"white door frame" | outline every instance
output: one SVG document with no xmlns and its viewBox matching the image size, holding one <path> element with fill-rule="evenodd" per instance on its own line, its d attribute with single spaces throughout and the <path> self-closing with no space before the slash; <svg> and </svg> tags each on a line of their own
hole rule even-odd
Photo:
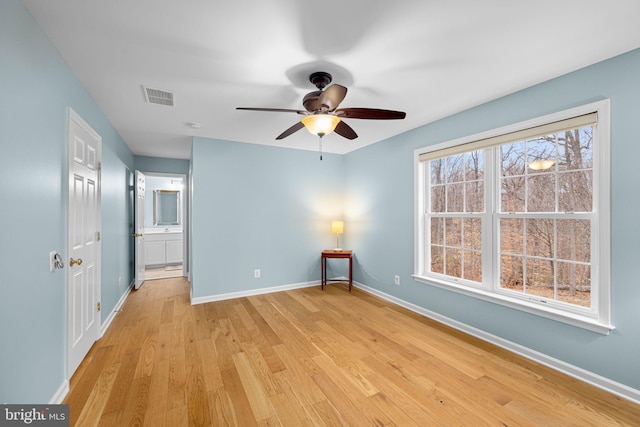
<svg viewBox="0 0 640 427">
<path fill-rule="evenodd" d="M 90 135 L 96 142 L 95 158 L 90 161 L 96 173 L 96 201 L 95 212 L 91 219 L 94 223 L 88 227 L 95 230 L 96 234 L 94 239 L 95 255 L 94 272 L 95 276 L 93 294 L 95 301 L 85 301 L 86 316 L 93 316 L 91 329 L 85 334 L 92 345 L 99 337 L 101 326 L 101 316 L 99 312 L 99 303 L 101 299 L 101 238 L 100 234 L 101 226 L 101 174 L 102 138 L 70 107 L 68 111 L 67 136 L 67 183 L 66 190 L 67 202 L 66 207 L 67 219 L 66 238 L 67 256 L 65 260 L 66 272 L 66 305 L 67 327 L 67 354 L 66 361 L 67 381 L 71 378 L 79 363 L 77 360 L 80 356 L 84 357 L 86 353 L 78 355 L 78 351 L 71 351 L 75 348 L 74 333 L 72 326 L 74 325 L 73 312 L 75 305 L 73 301 L 74 295 L 73 291 L 74 273 L 78 268 L 85 268 L 81 263 L 70 267 L 70 259 L 74 252 L 72 238 L 73 214 L 70 209 L 71 203 L 71 187 L 75 166 L 74 156 L 87 154 L 75 154 L 76 144 L 71 128 L 72 123 Z"/>
</svg>

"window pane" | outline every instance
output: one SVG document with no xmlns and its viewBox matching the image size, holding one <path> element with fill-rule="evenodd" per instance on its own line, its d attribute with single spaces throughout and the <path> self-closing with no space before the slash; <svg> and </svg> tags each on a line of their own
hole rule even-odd
<svg viewBox="0 0 640 427">
<path fill-rule="evenodd" d="M 478 282 L 482 282 L 482 259 L 481 252 L 477 251 L 469 251 L 467 250 L 463 252 L 464 258 L 464 278 L 470 280 Z"/>
<path fill-rule="evenodd" d="M 556 140 L 555 135 L 548 135 L 527 141 L 527 173 L 531 174 L 544 173 L 555 169 L 555 164 L 557 163 L 556 144 Z"/>
<path fill-rule="evenodd" d="M 586 307 L 590 307 L 591 303 L 591 292 L 590 284 L 591 280 L 590 275 L 590 266 L 581 264 L 558 262 L 558 300 L 569 303 Z"/>
<path fill-rule="evenodd" d="M 555 253 L 554 240 L 554 221 L 551 219 L 526 219 L 526 255 L 538 257 L 553 258 Z"/>
<path fill-rule="evenodd" d="M 463 220 L 464 228 L 464 247 L 468 249 L 472 249 L 478 251 L 482 250 L 482 222 L 480 218 L 466 218 Z"/>
<path fill-rule="evenodd" d="M 436 159 L 430 161 L 431 179 L 431 185 L 441 184 L 445 183 L 444 182 L 444 159 Z"/>
<path fill-rule="evenodd" d="M 445 175 L 445 179 L 447 183 L 460 182 L 464 182 L 464 154 L 459 154 L 461 155 L 456 155 L 445 158 L 446 164 Z"/>
<path fill-rule="evenodd" d="M 510 176 L 520 176 L 525 174 L 525 160 L 526 146 L 524 141 L 520 141 L 514 143 L 506 144 L 501 146 L 501 176 L 505 177 Z"/>
<path fill-rule="evenodd" d="M 525 292 L 530 295 L 534 295 L 550 299 L 555 299 L 554 280 L 554 264 L 552 260 L 539 259 L 531 258 L 527 258 L 526 265 L 526 285 Z"/>
<path fill-rule="evenodd" d="M 445 185 L 439 185 L 431 188 L 431 212 L 442 213 L 446 211 L 446 200 Z"/>
<path fill-rule="evenodd" d="M 558 199 L 560 212 L 592 212 L 592 197 L 593 191 L 592 178 L 592 174 L 590 170 L 581 170 L 581 171 L 561 173 L 558 177 Z"/>
<path fill-rule="evenodd" d="M 584 127 L 584 128 L 561 132 L 557 134 L 558 141 L 559 163 L 563 165 L 567 170 L 590 169 L 593 167 L 593 148 L 592 143 L 593 127 Z"/>
<path fill-rule="evenodd" d="M 523 258 L 521 257 L 503 255 L 501 258 L 500 281 L 500 287 L 522 292 L 523 291 L 524 277 Z"/>
<path fill-rule="evenodd" d="M 484 187 L 482 181 L 468 182 L 465 187 L 465 191 L 466 207 L 465 212 L 483 212 L 484 208 L 483 209 L 484 203 L 483 204 L 484 194 Z"/>
<path fill-rule="evenodd" d="M 591 232 L 590 230 L 591 224 L 589 220 L 557 220 L 557 258 L 563 260 L 584 262 L 589 263 L 591 259 Z"/>
<path fill-rule="evenodd" d="M 465 181 L 477 181 L 483 179 L 484 175 L 484 166 L 483 151 L 473 151 L 475 152 L 465 153 Z"/>
<path fill-rule="evenodd" d="M 445 243 L 448 246 L 454 246 L 458 248 L 462 246 L 462 241 L 461 218 L 445 218 L 445 234 L 446 238 Z"/>
<path fill-rule="evenodd" d="M 431 245 L 431 271 L 437 273 L 444 273 L 444 268 L 443 247 L 441 246 Z"/>
<path fill-rule="evenodd" d="M 531 176 L 527 180 L 527 212 L 555 212 L 555 174 L 547 173 Z"/>
<path fill-rule="evenodd" d="M 525 208 L 525 176 L 514 176 L 516 177 L 504 178 L 501 181 L 501 212 L 524 212 Z"/>
<path fill-rule="evenodd" d="M 458 249 L 446 248 L 446 267 L 445 274 L 454 277 L 462 278 L 462 265 L 461 261 L 462 255 L 462 251 Z"/>
<path fill-rule="evenodd" d="M 464 191 L 465 183 L 457 183 L 455 184 L 449 184 L 446 186 L 447 192 L 447 200 L 446 198 L 447 205 L 446 212 L 464 212 Z"/>
<path fill-rule="evenodd" d="M 444 245 L 444 218 L 431 218 L 431 243 L 433 244 Z"/>
<path fill-rule="evenodd" d="M 503 219 L 500 220 L 500 250 L 502 254 L 511 254 L 524 255 L 524 219 Z"/>
</svg>

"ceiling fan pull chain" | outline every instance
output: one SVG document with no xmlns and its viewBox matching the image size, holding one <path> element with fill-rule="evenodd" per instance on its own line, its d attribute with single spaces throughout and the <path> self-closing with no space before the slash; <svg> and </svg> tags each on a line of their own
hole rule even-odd
<svg viewBox="0 0 640 427">
<path fill-rule="evenodd" d="M 318 134 L 319 138 L 319 146 L 320 160 L 322 161 L 323 158 L 322 153 L 322 140 L 323 134 L 321 133 Z"/>
</svg>

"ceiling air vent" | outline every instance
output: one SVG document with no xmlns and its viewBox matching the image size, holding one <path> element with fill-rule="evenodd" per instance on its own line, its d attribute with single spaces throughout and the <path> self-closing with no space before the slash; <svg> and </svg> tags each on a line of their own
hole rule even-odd
<svg viewBox="0 0 640 427">
<path fill-rule="evenodd" d="M 164 105 L 169 106 L 174 106 L 174 93 L 164 90 L 151 88 L 143 86 L 143 90 L 146 102 L 149 103 Z"/>
</svg>

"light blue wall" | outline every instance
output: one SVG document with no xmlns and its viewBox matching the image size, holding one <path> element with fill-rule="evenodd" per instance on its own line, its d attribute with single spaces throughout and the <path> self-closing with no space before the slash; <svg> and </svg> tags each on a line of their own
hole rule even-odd
<svg viewBox="0 0 640 427">
<path fill-rule="evenodd" d="M 640 49 L 444 119 L 349 154 L 345 156 L 346 189 L 345 217 L 348 225 L 347 237 L 357 256 L 355 280 L 453 319 L 538 351 L 640 390 L 640 281 L 638 271 L 640 256 L 640 227 L 637 222 L 640 209 L 640 169 L 637 164 L 640 154 L 640 134 L 638 126 L 640 115 Z M 414 163 L 413 154 L 415 149 L 492 129 L 606 98 L 611 98 L 612 142 L 611 164 L 612 174 L 612 233 L 612 320 L 616 328 L 608 337 L 536 316 L 413 281 L 414 233 Z M 393 286 L 394 274 L 401 275 L 401 287 Z"/>
<path fill-rule="evenodd" d="M 335 246 L 335 236 L 330 233 L 330 220 L 342 217 L 344 173 L 343 156 L 325 154 L 323 160 L 314 152 L 199 138 L 194 138 L 192 150 L 192 288 L 194 297 L 202 297 L 312 281 L 320 279 L 319 257 L 321 250 Z M 261 278 L 256 280 L 253 276 L 254 269 L 261 269 Z"/>
<path fill-rule="evenodd" d="M 0 180 L 3 184 L 0 200 L 0 222 L 3 226 L 0 241 L 0 402 L 17 403 L 48 403 L 66 379 L 66 269 L 49 272 L 49 251 L 58 250 L 66 260 L 66 212 L 67 124 L 68 106 L 72 108 L 103 137 L 102 203 L 102 318 L 106 317 L 125 290 L 128 280 L 131 256 L 128 250 L 127 171 L 133 168 L 133 155 L 98 108 L 20 1 L 4 0 L 0 4 L 0 127 Z"/>
<path fill-rule="evenodd" d="M 187 175 L 189 171 L 189 159 L 174 159 L 145 156 L 135 156 L 135 169 L 144 172 L 167 173 L 183 174 Z"/>
</svg>

